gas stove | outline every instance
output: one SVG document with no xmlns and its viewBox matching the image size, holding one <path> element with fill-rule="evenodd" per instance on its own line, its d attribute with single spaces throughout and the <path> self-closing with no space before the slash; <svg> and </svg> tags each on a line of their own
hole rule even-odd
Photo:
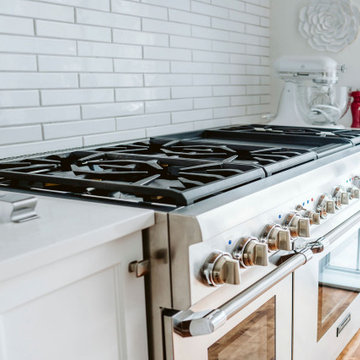
<svg viewBox="0 0 360 360">
<path fill-rule="evenodd" d="M 292 315 L 292 274 L 327 247 L 329 235 L 357 216 L 360 211 L 360 130 L 306 128 L 265 125 L 246 125 L 219 128 L 157 137 L 127 144 L 113 144 L 58 154 L 45 154 L 32 157 L 9 159 L 0 162 L 0 186 L 7 190 L 18 189 L 43 192 L 50 195 L 78 197 L 91 201 L 114 202 L 129 206 L 148 207 L 156 210 L 156 225 L 144 233 L 144 260 L 132 265 L 143 269 L 150 262 L 150 272 L 146 277 L 146 288 L 148 304 L 150 356 L 154 359 L 206 359 L 205 352 L 213 353 L 211 349 L 193 350 L 200 343 L 186 338 L 204 335 L 209 346 L 226 333 L 232 334 L 231 321 L 246 310 L 266 293 L 276 298 L 276 316 L 280 316 L 275 336 L 278 359 L 288 360 L 291 353 Z M 277 333 L 290 326 L 290 330 L 286 332 L 286 344 L 282 343 L 283 334 Z M 285 302 L 288 315 L 285 319 L 280 308 Z M 275 284 L 288 284 L 278 289 Z"/>
<path fill-rule="evenodd" d="M 75 151 L 68 153 L 1 162 L 0 165 L 1 185 L 75 194 L 90 197 L 99 197 L 150 206 L 163 205 L 173 208 L 189 205 L 204 199 L 258 180 L 359 144 L 360 140 L 360 131 L 312 129 L 301 130 L 294 127 L 275 127 L 259 125 L 231 127 L 152 138 L 148 141 L 99 147 L 92 149 Z"/>
</svg>

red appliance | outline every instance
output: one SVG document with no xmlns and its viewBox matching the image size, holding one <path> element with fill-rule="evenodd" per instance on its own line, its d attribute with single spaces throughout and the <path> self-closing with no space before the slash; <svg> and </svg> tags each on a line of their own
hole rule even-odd
<svg viewBox="0 0 360 360">
<path fill-rule="evenodd" d="M 351 127 L 354 128 L 360 128 L 360 91 L 355 91 L 350 94 L 353 98 L 354 99 L 351 105 L 352 116 L 353 120 Z"/>
</svg>

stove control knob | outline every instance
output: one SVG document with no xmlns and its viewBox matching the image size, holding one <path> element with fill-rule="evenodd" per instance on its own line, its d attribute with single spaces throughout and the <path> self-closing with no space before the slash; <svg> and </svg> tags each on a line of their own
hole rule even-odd
<svg viewBox="0 0 360 360">
<path fill-rule="evenodd" d="M 310 210 L 308 210 L 301 205 L 298 205 L 296 208 L 297 211 L 301 212 L 301 214 L 304 218 L 308 218 L 310 222 L 310 225 L 319 225 L 320 223 L 320 217 L 321 219 L 320 213 Z"/>
<path fill-rule="evenodd" d="M 316 208 L 316 212 L 318 212 L 319 213 L 321 218 L 326 218 L 328 213 L 332 214 L 335 213 L 335 202 L 329 195 L 325 194 L 324 194 L 322 195 L 321 195 L 318 201 Z"/>
<path fill-rule="evenodd" d="M 286 217 L 284 223 L 284 224 L 290 231 L 291 237 L 295 238 L 300 237 L 310 237 L 310 222 L 309 218 L 305 218 L 299 215 L 299 214 L 295 212 L 293 213 L 289 213 Z"/>
<path fill-rule="evenodd" d="M 209 257 L 203 267 L 202 272 L 205 279 L 208 285 L 213 286 L 220 286 L 224 284 L 231 284 L 236 285 L 240 284 L 240 269 L 239 262 L 233 258 L 229 253 L 225 253 L 220 251 L 214 251 Z"/>
<path fill-rule="evenodd" d="M 277 224 L 270 224 L 266 225 L 261 237 L 261 239 L 267 243 L 269 250 L 273 251 L 282 250 L 290 251 L 292 247 L 291 242 L 290 230 L 284 228 Z"/>
<path fill-rule="evenodd" d="M 353 180 L 353 185 L 354 185 L 358 188 L 360 188 L 360 178 L 359 176 L 355 176 Z"/>
<path fill-rule="evenodd" d="M 248 238 L 243 238 L 237 243 L 233 252 L 233 257 L 239 261 L 241 266 L 245 268 L 256 265 L 264 266 L 268 266 L 268 245 L 264 242 L 260 242 L 257 238 L 253 237 L 246 237 Z"/>
<path fill-rule="evenodd" d="M 348 188 L 347 191 L 349 195 L 350 199 L 359 199 L 360 197 L 360 189 L 356 186 L 352 186 Z"/>
<path fill-rule="evenodd" d="M 337 186 L 334 191 L 334 197 L 335 205 L 337 209 L 341 208 L 342 205 L 348 205 L 349 203 L 349 195 L 341 186 Z"/>
</svg>

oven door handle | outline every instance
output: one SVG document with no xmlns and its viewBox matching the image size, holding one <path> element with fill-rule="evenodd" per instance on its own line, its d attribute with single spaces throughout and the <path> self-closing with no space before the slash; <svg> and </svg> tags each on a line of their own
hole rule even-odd
<svg viewBox="0 0 360 360">
<path fill-rule="evenodd" d="M 191 311 L 179 312 L 173 319 L 173 324 L 175 332 L 184 337 L 204 335 L 213 333 L 229 319 L 268 290 L 297 269 L 308 262 L 313 257 L 313 252 L 309 249 L 305 249 L 295 254 L 280 265 L 273 271 L 217 309 L 205 313 L 194 313 Z"/>
</svg>

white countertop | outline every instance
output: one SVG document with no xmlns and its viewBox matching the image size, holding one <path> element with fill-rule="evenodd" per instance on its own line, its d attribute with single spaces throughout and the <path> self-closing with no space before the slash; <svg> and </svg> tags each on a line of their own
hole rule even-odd
<svg viewBox="0 0 360 360">
<path fill-rule="evenodd" d="M 61 259 L 125 236 L 134 232 L 147 228 L 154 224 L 154 212 L 151 210 L 127 207 L 115 204 L 107 204 L 47 196 L 40 196 L 36 194 L 38 201 L 36 209 L 39 218 L 21 223 L 6 222 L 0 224 L 0 282 L 5 280 Z M 0 200 L 0 208 L 5 205 Z M 6 191 L 0 191 L 1 196 Z"/>
</svg>

